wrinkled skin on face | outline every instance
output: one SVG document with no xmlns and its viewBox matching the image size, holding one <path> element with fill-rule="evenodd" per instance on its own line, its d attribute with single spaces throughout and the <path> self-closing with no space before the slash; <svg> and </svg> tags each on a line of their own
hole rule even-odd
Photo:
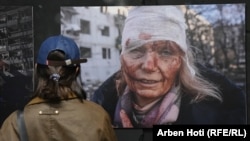
<svg viewBox="0 0 250 141">
<path fill-rule="evenodd" d="M 137 47 L 127 51 L 121 55 L 122 73 L 123 77 L 124 77 L 127 84 L 130 89 L 135 95 L 135 101 L 139 106 L 143 106 L 165 95 L 171 88 L 174 84 L 180 68 L 181 64 L 181 57 L 183 54 L 178 45 L 173 42 L 169 41 L 153 41 L 155 42 L 150 42 L 143 45 L 144 46 Z"/>
</svg>

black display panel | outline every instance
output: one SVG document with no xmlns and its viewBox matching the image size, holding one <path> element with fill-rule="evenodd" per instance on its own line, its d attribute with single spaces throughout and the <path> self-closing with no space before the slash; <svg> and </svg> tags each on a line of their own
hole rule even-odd
<svg viewBox="0 0 250 141">
<path fill-rule="evenodd" d="M 236 46 L 238 50 L 244 46 L 244 51 L 241 50 L 240 53 L 233 54 L 234 51 L 228 51 L 228 55 L 233 58 L 228 58 L 231 63 L 234 62 L 230 67 L 235 67 L 236 62 L 241 63 L 240 65 L 244 67 L 243 71 L 237 73 L 227 70 L 227 72 L 223 69 L 218 70 L 223 72 L 246 92 L 247 102 L 249 101 L 248 90 L 248 86 L 249 80 L 247 74 L 249 70 L 249 66 L 247 63 L 249 59 L 248 51 L 247 47 L 249 43 L 249 21 L 248 16 L 249 10 L 245 7 L 249 6 L 247 1 L 239 1 L 235 0 L 221 1 L 220 2 L 216 1 L 183 1 L 167 2 L 159 0 L 157 1 L 146 0 L 140 1 L 131 1 L 127 0 L 127 1 L 116 2 L 112 1 L 99 1 L 97 2 L 93 1 L 89 2 L 75 1 L 63 1 L 53 2 L 49 3 L 44 1 L 1 1 L 1 5 L 12 6 L 31 7 L 33 10 L 33 17 L 34 43 L 33 47 L 34 55 L 34 59 L 38 48 L 39 48 L 41 42 L 46 38 L 51 35 L 63 33 L 62 29 L 64 29 L 62 26 L 62 8 L 69 7 L 87 7 L 91 8 L 96 7 L 101 8 L 117 6 L 122 7 L 126 6 L 139 5 L 170 5 L 187 4 L 186 6 L 192 7 L 199 11 L 200 10 L 204 12 L 205 16 L 209 17 L 213 13 L 209 11 L 215 9 L 213 8 L 208 11 L 207 12 L 208 8 L 202 9 L 198 9 L 203 6 L 210 8 L 210 6 L 214 6 L 216 4 L 222 4 L 223 6 L 236 5 L 244 5 L 241 10 L 246 10 L 242 13 L 244 17 L 237 17 L 244 19 L 244 26 L 237 26 L 242 28 L 241 34 L 237 36 L 237 33 L 233 34 L 232 28 L 226 29 L 226 32 L 229 32 L 234 35 L 229 41 L 229 42 L 234 40 L 232 39 L 241 36 L 243 41 L 240 46 Z M 109 64 L 107 63 L 109 58 L 109 51 L 113 60 L 113 56 L 114 49 L 117 49 L 117 44 L 108 45 L 104 45 L 99 48 L 99 52 L 96 48 L 95 54 L 91 56 L 90 44 L 81 44 L 82 52 L 86 52 L 85 56 L 89 57 L 93 57 L 98 54 L 99 55 L 98 59 L 106 59 L 106 64 L 101 62 L 97 62 L 95 66 L 99 66 L 99 63 L 104 66 L 112 67 L 120 62 L 117 57 L 115 64 L 109 60 Z M 147 128 L 143 128 L 143 132 L 141 134 L 141 129 L 130 129 L 116 128 L 117 132 L 121 141 L 126 139 L 125 134 L 129 136 L 135 140 L 141 139 L 148 140 L 152 141 L 152 130 Z M 87 70 L 82 72 L 83 77 L 81 81 L 83 82 L 84 88 L 88 93 L 88 98 L 92 99 L 92 95 L 97 88 L 102 84 L 102 81 L 97 81 L 93 79 L 98 84 L 89 84 L 92 82 L 92 78 L 84 77 L 92 75 L 91 72 L 90 66 L 83 66 Z M 100 78 L 104 79 L 109 77 L 115 70 L 114 68 L 119 69 L 118 64 L 116 67 L 112 68 L 105 69 L 105 72 L 97 73 L 101 70 L 95 70 L 92 72 L 96 72 L 93 77 Z M 226 60 L 222 58 L 221 51 L 217 56 L 217 60 L 221 62 Z M 6 118 L 7 115 L 2 116 L 2 112 L 6 112 L 6 109 L 1 107 L 0 114 L 2 119 Z M 237 15 L 229 7 L 228 13 L 233 17 Z M 200 58 L 209 60 L 209 54 L 205 54 L 206 58 L 205 56 L 200 54 Z M 26 100 L 18 103 L 20 105 L 25 105 Z M 106 35 L 108 34 L 105 30 L 105 25 L 102 34 Z M 20 106 L 18 106 L 11 109 L 13 111 Z M 99 33 L 101 33 L 102 26 L 100 26 Z M 83 19 L 82 23 L 86 25 L 87 24 Z M 75 30 L 76 29 L 74 25 L 71 28 Z M 231 47 L 227 46 L 229 50 L 231 50 Z M 224 63 L 220 68 L 224 68 Z M 117 32 L 116 35 L 119 35 L 118 29 Z M 110 52 L 108 48 L 112 48 Z M 242 61 L 245 60 L 245 63 L 240 62 Z M 216 20 L 210 17 L 211 20 Z M 215 30 L 222 30 L 221 28 Z M 119 46 L 117 51 L 119 53 Z M 229 24 L 227 21 L 225 24 Z M 29 85 L 33 87 L 33 84 Z M 24 97 L 26 98 L 26 92 Z M 98 41 L 102 39 L 97 39 Z M 31 80 L 33 78 L 28 78 Z M 249 112 L 246 113 L 249 115 Z M 222 65 L 218 65 L 217 67 Z M 249 119 L 248 122 L 249 125 Z"/>
</svg>

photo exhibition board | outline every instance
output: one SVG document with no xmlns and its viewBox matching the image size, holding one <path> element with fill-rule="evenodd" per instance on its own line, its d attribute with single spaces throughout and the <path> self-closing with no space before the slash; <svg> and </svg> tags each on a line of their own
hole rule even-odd
<svg viewBox="0 0 250 141">
<path fill-rule="evenodd" d="M 56 3 L 47 4 L 43 1 L 39 2 L 1 2 L 4 6 L 0 6 L 0 30 L 1 34 L 0 45 L 0 104 L 0 124 L 13 111 L 25 105 L 33 91 L 34 87 L 33 73 L 35 56 L 42 40 L 51 35 L 58 34 L 62 34 L 74 39 L 78 45 L 81 52 L 81 57 L 88 59 L 88 63 L 81 65 L 81 73 L 79 81 L 83 88 L 87 93 L 87 99 L 92 100 L 97 89 L 109 78 L 121 69 L 120 59 L 121 49 L 121 37 L 125 20 L 130 9 L 135 5 L 157 5 L 161 6 L 168 5 L 173 5 L 166 2 L 154 2 L 150 0 L 141 2 L 137 2 L 124 1 L 117 3 L 112 1 L 94 2 L 68 2 L 64 1 Z M 247 94 L 248 102 L 249 100 L 247 84 L 249 80 L 247 74 L 249 67 L 247 64 L 248 56 L 246 47 L 248 42 L 249 26 L 246 10 L 246 5 L 244 1 L 222 2 L 221 4 L 217 2 L 212 3 L 198 4 L 194 3 L 180 2 L 181 10 L 186 16 L 188 22 L 187 37 L 194 49 L 198 61 L 205 64 L 213 69 L 222 73 L 228 77 L 241 88 Z M 140 130 L 130 129 L 126 132 L 130 137 L 124 134 L 124 129 L 117 128 L 119 141 L 124 141 L 129 138 L 134 139 L 143 139 L 144 133 Z M 151 129 L 142 129 L 146 132 L 144 140 L 151 141 Z M 223 31 L 228 35 L 223 43 L 220 38 Z M 223 15 L 223 19 L 219 17 Z"/>
<path fill-rule="evenodd" d="M 113 89 L 111 85 L 107 85 L 107 80 L 114 79 L 113 77 L 121 68 L 120 56 L 122 51 L 122 35 L 125 21 L 129 12 L 134 6 L 60 6 L 60 26 L 61 34 L 74 39 L 80 48 L 82 58 L 87 58 L 88 62 L 81 65 L 81 75 L 79 80 L 83 88 L 87 93 L 87 99 L 99 102 L 98 96 L 94 93 L 99 93 L 101 87 L 106 87 L 106 89 Z M 201 5 L 197 4 L 185 5 L 178 5 L 178 6 L 185 16 L 185 20 L 187 24 L 186 34 L 190 45 L 195 53 L 195 59 L 200 63 L 211 69 L 224 75 L 231 80 L 246 93 L 246 52 L 245 47 L 246 45 L 244 29 L 245 30 L 245 3 L 240 3 L 238 4 L 206 4 Z M 118 94 L 114 94 L 114 96 L 105 97 L 106 99 L 110 98 L 110 106 L 113 106 L 113 109 L 106 109 L 113 116 L 117 101 L 113 98 Z M 111 95 L 112 91 L 110 91 L 107 95 Z M 164 7 L 164 5 L 160 5 L 157 7 Z M 149 8 L 153 6 L 144 6 Z"/>
</svg>

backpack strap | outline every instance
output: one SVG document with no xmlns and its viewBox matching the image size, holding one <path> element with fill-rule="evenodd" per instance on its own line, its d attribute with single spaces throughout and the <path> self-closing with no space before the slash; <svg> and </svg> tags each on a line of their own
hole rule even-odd
<svg viewBox="0 0 250 141">
<path fill-rule="evenodd" d="M 18 129 L 20 134 L 20 138 L 21 140 L 19 141 L 28 141 L 28 138 L 25 124 L 24 119 L 23 110 L 17 110 L 17 121 Z"/>
</svg>

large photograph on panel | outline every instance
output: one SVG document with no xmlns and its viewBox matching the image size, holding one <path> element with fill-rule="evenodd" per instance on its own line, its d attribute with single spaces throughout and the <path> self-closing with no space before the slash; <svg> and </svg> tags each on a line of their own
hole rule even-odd
<svg viewBox="0 0 250 141">
<path fill-rule="evenodd" d="M 28 6 L 0 6 L 0 110 L 0 125 L 9 114 L 18 108 L 23 106 L 27 101 L 30 94 L 33 90 L 33 42 L 33 20 L 32 7 Z"/>
<path fill-rule="evenodd" d="M 245 89 L 246 85 L 245 38 L 245 4 L 211 4 L 207 5 L 194 5 L 142 6 L 138 8 L 127 6 L 107 6 L 95 7 L 73 6 L 62 6 L 60 10 L 61 20 L 61 34 L 69 37 L 75 40 L 80 49 L 82 58 L 88 58 L 88 63 L 81 65 L 81 76 L 79 80 L 83 88 L 87 93 L 87 99 L 95 102 L 103 106 L 106 111 L 110 114 L 114 127 L 121 128 L 151 128 L 156 124 L 246 124 L 246 93 Z"/>
</svg>

